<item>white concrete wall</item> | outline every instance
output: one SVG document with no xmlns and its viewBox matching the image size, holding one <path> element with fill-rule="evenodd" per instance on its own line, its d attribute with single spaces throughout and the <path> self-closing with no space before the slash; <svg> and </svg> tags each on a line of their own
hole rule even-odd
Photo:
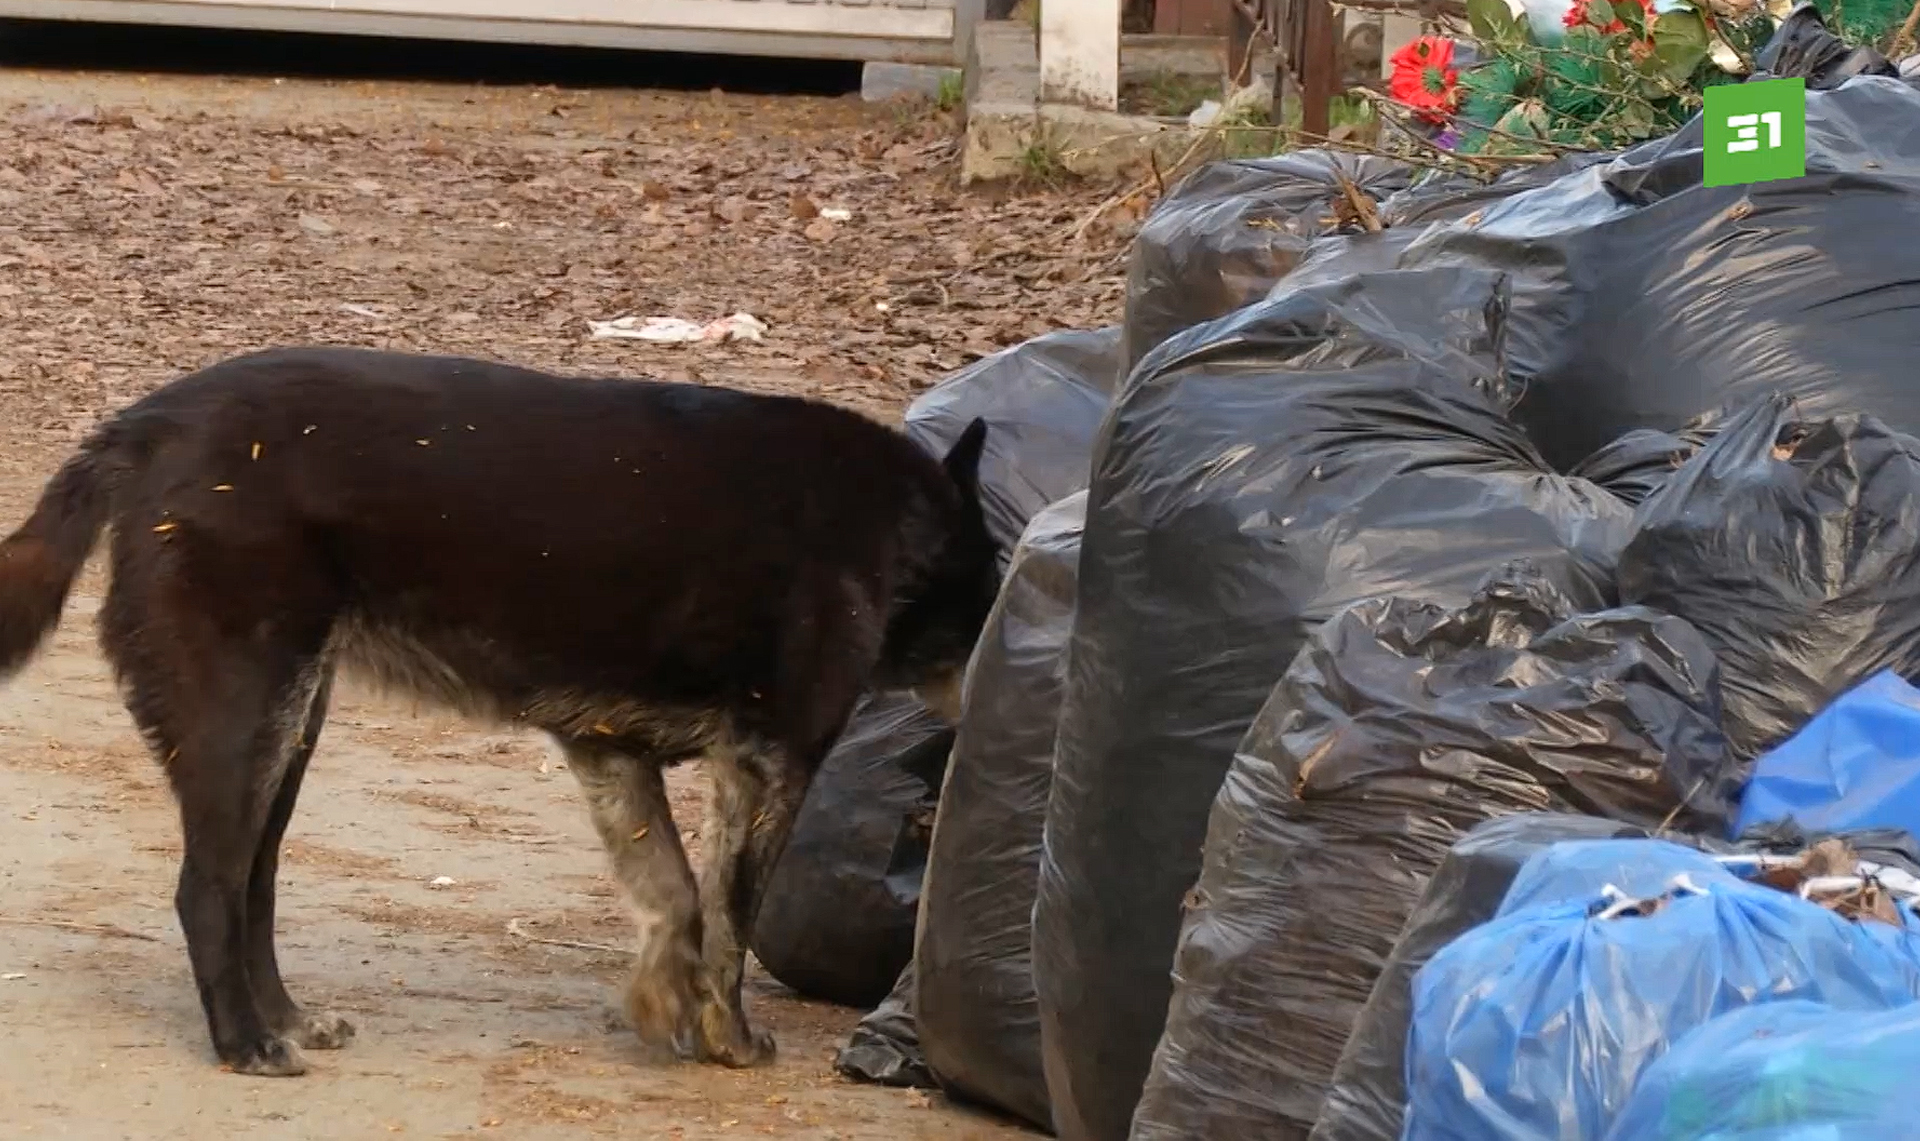
<svg viewBox="0 0 1920 1141">
<path fill-rule="evenodd" d="M 1119 89 L 1121 0 L 1042 0 L 1039 42 L 1040 70 L 1040 98 L 1045 102 L 1070 104 L 1101 110 L 1117 110 Z"/>
</svg>

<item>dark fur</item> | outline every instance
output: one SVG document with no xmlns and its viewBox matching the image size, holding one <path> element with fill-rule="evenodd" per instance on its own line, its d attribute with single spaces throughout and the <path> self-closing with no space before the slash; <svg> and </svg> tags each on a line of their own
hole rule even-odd
<svg viewBox="0 0 1920 1141">
<path fill-rule="evenodd" d="M 100 426 L 49 483 L 30 519 L 0 546 L 0 676 L 20 668 L 48 633 L 99 533 L 110 524 L 112 584 L 101 615 L 102 640 L 138 726 L 165 765 L 182 812 L 185 847 L 176 903 L 217 1055 L 235 1071 L 286 1075 L 303 1071 L 299 1047 L 338 1047 L 353 1033 L 342 1019 L 303 1011 L 284 990 L 272 945 L 277 851 L 323 721 L 335 664 L 446 706 L 547 731 L 566 752 L 642 928 L 627 1012 L 643 1040 L 668 1051 L 736 1065 L 766 1060 L 773 1042 L 748 1024 L 739 1002 L 745 935 L 810 779 L 868 686 L 952 685 L 993 600 L 996 571 L 974 480 L 985 425 L 974 423 L 942 465 L 898 433 L 826 404 L 684 385 L 564 378 L 486 362 L 338 349 L 303 349 L 239 357 L 170 383 Z M 696 885 L 665 803 L 662 767 L 703 756 L 716 786 L 703 875 Z"/>
</svg>

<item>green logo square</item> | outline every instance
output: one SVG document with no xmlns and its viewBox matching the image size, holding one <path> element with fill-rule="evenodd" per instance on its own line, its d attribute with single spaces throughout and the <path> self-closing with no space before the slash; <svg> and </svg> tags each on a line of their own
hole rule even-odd
<svg viewBox="0 0 1920 1141">
<path fill-rule="evenodd" d="M 1704 89 L 1704 184 L 1709 187 L 1747 184 L 1805 176 L 1806 144 L 1805 80 L 1800 77 L 1718 85 Z"/>
</svg>

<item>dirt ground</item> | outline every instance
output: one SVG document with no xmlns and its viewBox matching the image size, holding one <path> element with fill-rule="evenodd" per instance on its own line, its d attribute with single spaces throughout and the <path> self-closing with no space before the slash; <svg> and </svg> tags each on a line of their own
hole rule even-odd
<svg viewBox="0 0 1920 1141">
<path fill-rule="evenodd" d="M 1117 318 L 1124 233 L 1097 226 L 1078 242 L 1066 237 L 1104 194 L 1102 187 L 985 198 L 952 191 L 950 131 L 935 115 L 835 99 L 0 70 L 0 526 L 12 527 L 65 450 L 98 416 L 183 370 L 269 343 L 335 341 L 486 355 L 549 367 L 814 392 L 885 416 L 967 358 L 1057 326 L 1088 327 Z M 101 581 L 91 570 L 48 652 L 0 692 L 0 1091 L 0 1138 L 624 1137 L 1001 1138 L 1022 1132 L 934 1097 L 843 1083 L 829 1062 L 859 1013 L 806 1002 L 756 973 L 751 1000 L 783 1047 L 778 1066 L 754 1072 L 647 1066 L 605 1019 L 623 969 L 621 954 L 534 941 L 623 944 L 628 924 L 572 784 L 538 740 L 345 693 L 339 697 L 292 829 L 282 875 L 281 956 L 295 994 L 353 1017 L 360 1039 L 295 1080 L 243 1079 L 215 1069 L 171 904 L 179 838 L 168 794 L 120 707 L 91 634 Z M 588 340 L 586 319 L 632 314 L 712 319 L 742 309 L 772 326 L 765 344 L 683 348 Z M 675 774 L 681 820 L 697 825 L 697 773 Z"/>
</svg>

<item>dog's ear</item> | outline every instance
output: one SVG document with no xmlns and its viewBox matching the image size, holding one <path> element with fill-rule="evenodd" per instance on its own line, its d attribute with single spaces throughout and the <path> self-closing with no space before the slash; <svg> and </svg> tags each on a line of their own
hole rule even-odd
<svg viewBox="0 0 1920 1141">
<path fill-rule="evenodd" d="M 987 430 L 987 422 L 982 418 L 975 418 L 963 431 L 942 462 L 947 473 L 964 497 L 971 501 L 978 498 L 978 472 Z"/>
</svg>

